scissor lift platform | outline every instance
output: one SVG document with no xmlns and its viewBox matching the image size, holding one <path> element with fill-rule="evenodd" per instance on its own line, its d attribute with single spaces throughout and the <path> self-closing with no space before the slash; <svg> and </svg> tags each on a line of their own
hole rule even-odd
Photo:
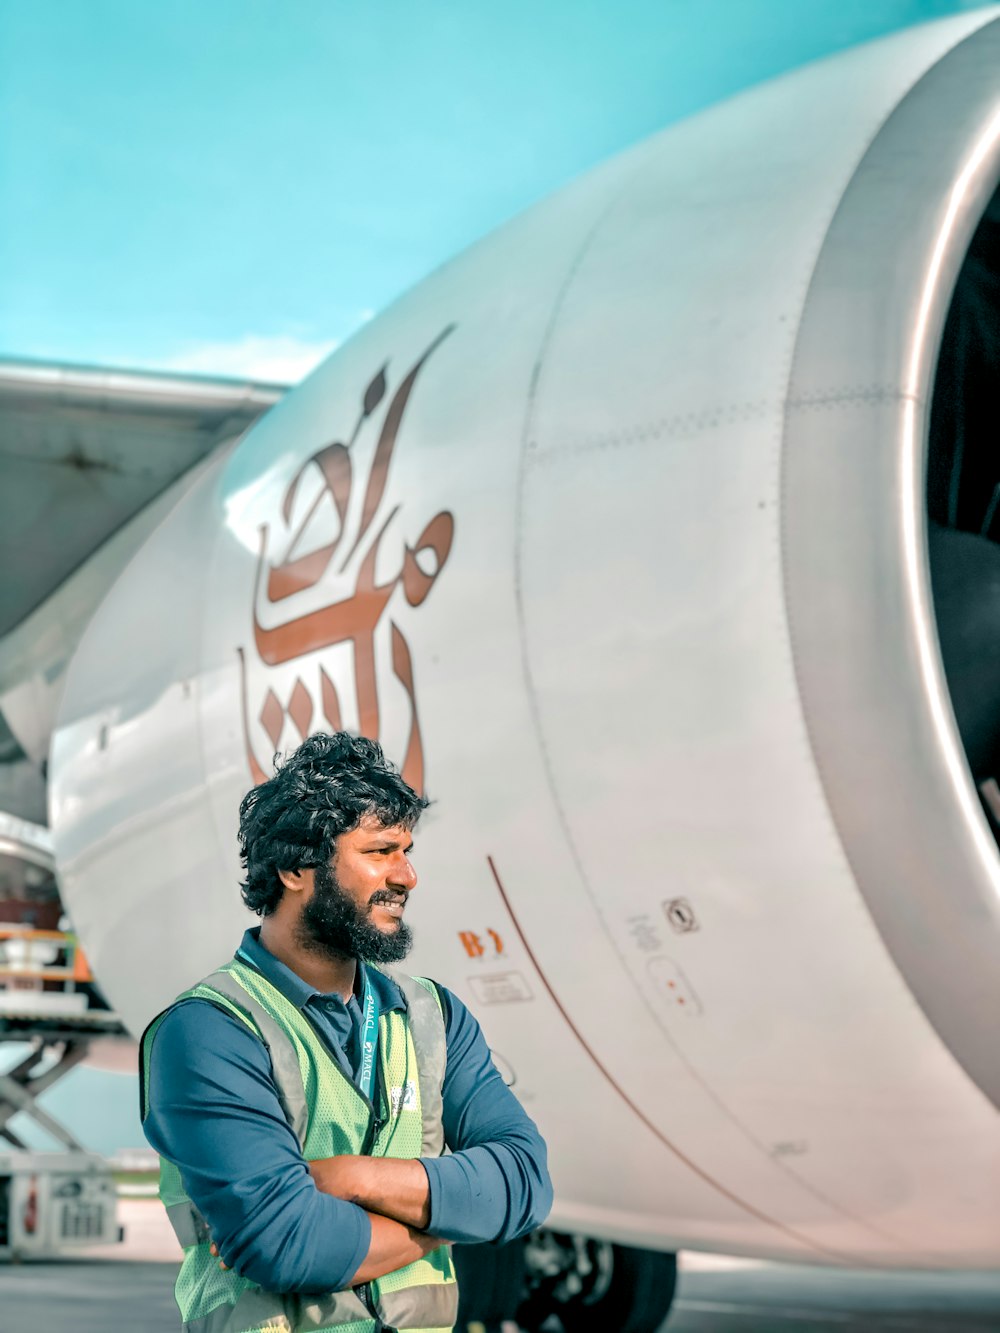
<svg viewBox="0 0 1000 1333">
<path fill-rule="evenodd" d="M 0 1074 L 0 1259 L 56 1256 L 76 1248 L 116 1242 L 123 1237 L 117 1223 L 115 1183 L 104 1159 L 86 1149 L 67 1126 L 40 1105 L 39 1098 L 85 1059 L 93 1039 L 128 1035 L 117 1015 L 109 1010 L 89 1007 L 88 978 L 81 969 L 74 938 L 65 933 L 0 930 L 0 940 L 15 942 L 15 962 L 6 957 L 0 968 L 0 1025 L 0 1070 L 6 1065 L 4 1048 L 16 1043 L 21 1049 L 12 1066 Z M 20 1113 L 60 1144 L 63 1151 L 43 1152 L 32 1150 L 11 1124 Z M 34 965 L 30 946 L 42 941 L 47 955 L 65 956 L 64 966 Z M 71 989 L 50 989 L 54 982 Z"/>
</svg>

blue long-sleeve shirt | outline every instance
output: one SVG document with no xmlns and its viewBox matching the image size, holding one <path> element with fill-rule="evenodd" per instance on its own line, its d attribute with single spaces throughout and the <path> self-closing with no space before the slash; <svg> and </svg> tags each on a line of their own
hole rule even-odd
<svg viewBox="0 0 1000 1333">
<path fill-rule="evenodd" d="M 190 998 L 169 1011 L 151 1045 L 145 1134 L 153 1148 L 178 1166 L 186 1191 L 206 1219 L 221 1253 L 236 1271 L 272 1291 L 335 1291 L 347 1286 L 368 1251 L 372 1228 L 364 1209 L 318 1191 L 283 1112 L 266 1048 L 242 1021 L 208 1001 Z M 458 998 L 442 986 L 447 1052 L 443 1091 L 443 1124 L 450 1155 L 421 1161 L 430 1182 L 430 1232 L 448 1241 L 509 1241 L 540 1224 L 552 1204 L 544 1141 L 495 1068 L 479 1025 Z M 269 952 L 252 929 L 245 934 L 239 952 L 309 1018 L 332 1057 L 357 1084 L 360 1067 L 362 1016 L 357 998 L 317 992 Z M 380 971 L 364 969 L 383 1012 L 407 1007 L 399 988 Z"/>
</svg>

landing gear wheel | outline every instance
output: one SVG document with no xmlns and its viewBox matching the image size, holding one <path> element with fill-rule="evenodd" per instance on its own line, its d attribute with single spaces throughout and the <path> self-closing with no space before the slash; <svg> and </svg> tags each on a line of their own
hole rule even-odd
<svg viewBox="0 0 1000 1333">
<path fill-rule="evenodd" d="M 504 1245 L 454 1245 L 453 1256 L 459 1287 L 459 1308 L 456 1326 L 456 1333 L 474 1323 L 484 1329 L 484 1333 L 500 1333 L 501 1322 L 511 1318 L 524 1296 L 525 1259 L 523 1242 L 518 1241 Z"/>
<path fill-rule="evenodd" d="M 676 1255 L 641 1250 L 592 1239 L 542 1231 L 529 1238 L 526 1246 L 528 1297 L 518 1311 L 517 1320 L 526 1333 L 540 1333 L 553 1314 L 560 1319 L 564 1333 L 605 1333 L 612 1328 L 618 1333 L 657 1333 L 670 1310 L 676 1284 Z"/>
</svg>

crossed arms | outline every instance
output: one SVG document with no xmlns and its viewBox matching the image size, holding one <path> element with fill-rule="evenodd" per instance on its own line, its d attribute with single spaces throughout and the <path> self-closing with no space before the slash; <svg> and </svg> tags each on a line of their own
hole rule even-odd
<svg viewBox="0 0 1000 1333">
<path fill-rule="evenodd" d="M 320 1191 L 361 1207 L 368 1213 L 371 1229 L 371 1240 L 367 1254 L 352 1278 L 351 1286 L 378 1278 L 426 1255 L 443 1242 L 425 1232 L 430 1220 L 430 1189 L 427 1173 L 419 1159 L 410 1160 L 346 1155 L 312 1162 L 308 1169 Z"/>
<path fill-rule="evenodd" d="M 369 1282 L 421 1258 L 442 1244 L 441 1240 L 426 1233 L 430 1212 L 430 1190 L 427 1174 L 419 1159 L 374 1158 L 363 1156 L 342 1155 L 309 1163 L 309 1170 L 318 1191 L 360 1207 L 367 1212 L 371 1228 L 371 1238 L 366 1256 L 350 1281 L 352 1286 Z M 219 1256 L 218 1246 L 213 1243 L 212 1253 Z M 229 1267 L 220 1256 L 220 1267 Z"/>
<path fill-rule="evenodd" d="M 540 1224 L 552 1203 L 543 1141 L 496 1071 L 478 1024 L 455 997 L 445 991 L 448 1051 L 444 1090 L 444 1128 L 450 1156 L 411 1160 L 343 1156 L 307 1163 L 281 1109 L 266 1049 L 240 1022 L 203 1000 L 187 1000 L 170 1012 L 157 1031 L 150 1066 L 149 1112 L 144 1127 L 153 1148 L 178 1165 L 188 1194 L 208 1222 L 226 1264 L 270 1291 L 307 1293 L 336 1290 L 372 1280 L 420 1258 L 445 1241 L 508 1241 Z"/>
</svg>

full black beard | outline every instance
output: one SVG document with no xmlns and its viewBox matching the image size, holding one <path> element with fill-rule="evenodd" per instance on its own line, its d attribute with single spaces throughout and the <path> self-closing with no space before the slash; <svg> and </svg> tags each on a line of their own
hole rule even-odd
<svg viewBox="0 0 1000 1333">
<path fill-rule="evenodd" d="M 297 928 L 297 937 L 300 945 L 307 950 L 336 959 L 358 958 L 377 964 L 401 962 L 412 946 L 412 931 L 401 919 L 394 931 L 384 931 L 370 921 L 371 907 L 398 896 L 393 892 L 379 891 L 373 894 L 365 910 L 359 909 L 352 898 L 342 889 L 332 869 L 325 863 L 314 870 L 314 892 L 302 911 Z"/>
</svg>

